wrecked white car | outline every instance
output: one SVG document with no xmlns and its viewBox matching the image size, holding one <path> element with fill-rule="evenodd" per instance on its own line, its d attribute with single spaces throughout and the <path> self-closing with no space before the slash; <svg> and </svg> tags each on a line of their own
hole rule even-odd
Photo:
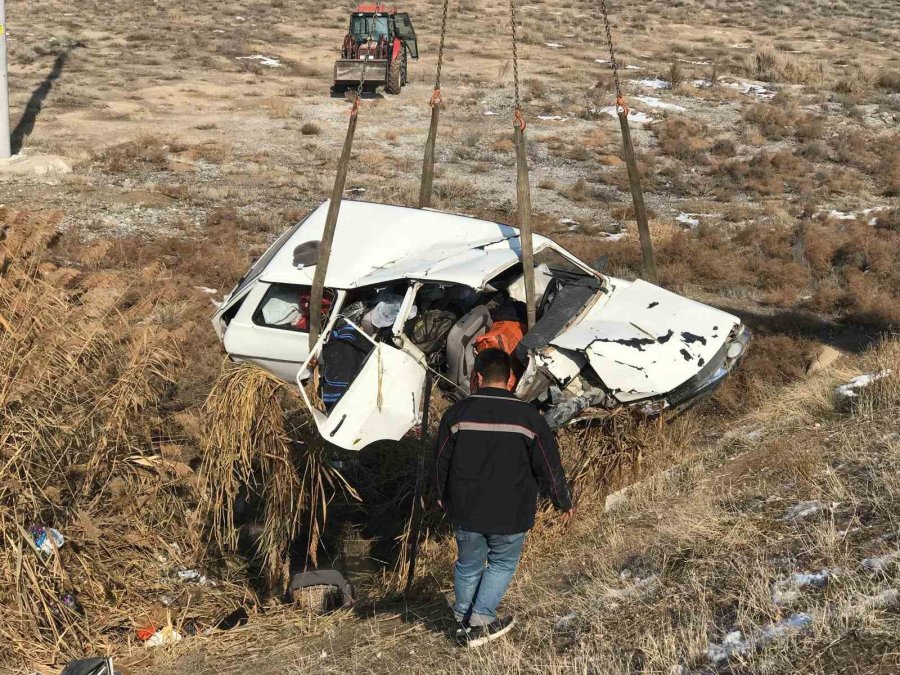
<svg viewBox="0 0 900 675">
<path fill-rule="evenodd" d="M 530 332 L 525 329 L 525 296 L 518 229 L 461 215 L 355 201 L 343 203 L 327 272 L 322 337 L 309 349 L 309 293 L 328 206 L 327 201 L 280 237 L 229 293 L 212 321 L 231 359 L 254 363 L 287 381 L 296 381 L 324 439 L 345 449 L 360 449 L 377 440 L 398 440 L 420 421 L 426 369 L 431 370 L 445 396 L 455 400 L 468 394 L 475 353 L 485 347 L 501 347 L 512 355 L 517 368 L 513 385 L 517 396 L 541 408 L 552 427 L 624 406 L 638 406 L 649 414 L 688 405 L 718 385 L 745 353 L 750 336 L 737 317 L 644 282 L 609 278 L 544 236 L 534 235 L 537 320 Z"/>
</svg>

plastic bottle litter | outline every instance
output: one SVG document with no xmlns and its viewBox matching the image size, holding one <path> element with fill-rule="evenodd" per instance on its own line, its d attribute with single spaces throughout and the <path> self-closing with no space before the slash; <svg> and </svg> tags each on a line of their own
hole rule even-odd
<svg viewBox="0 0 900 675">
<path fill-rule="evenodd" d="M 149 648 L 171 644 L 181 641 L 183 637 L 180 633 L 170 626 L 163 627 L 165 628 L 160 629 L 147 639 L 144 644 L 146 648 Z"/>
<path fill-rule="evenodd" d="M 55 549 L 61 548 L 65 543 L 65 538 L 57 529 L 36 525 L 32 525 L 31 532 L 35 546 L 47 555 L 51 555 Z"/>
</svg>

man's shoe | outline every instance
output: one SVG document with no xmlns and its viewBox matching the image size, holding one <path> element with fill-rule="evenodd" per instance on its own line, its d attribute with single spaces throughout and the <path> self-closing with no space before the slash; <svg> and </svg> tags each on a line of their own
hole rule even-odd
<svg viewBox="0 0 900 675">
<path fill-rule="evenodd" d="M 460 646 L 464 646 L 468 644 L 469 635 L 471 630 L 467 622 L 458 622 L 456 628 L 451 631 L 451 637 L 456 644 Z"/>
<path fill-rule="evenodd" d="M 472 648 L 477 647 L 499 638 L 508 633 L 515 624 L 515 619 L 511 615 L 503 618 L 498 618 L 489 624 L 482 626 L 474 626 L 469 628 L 467 638 L 465 642 L 466 646 Z"/>
</svg>

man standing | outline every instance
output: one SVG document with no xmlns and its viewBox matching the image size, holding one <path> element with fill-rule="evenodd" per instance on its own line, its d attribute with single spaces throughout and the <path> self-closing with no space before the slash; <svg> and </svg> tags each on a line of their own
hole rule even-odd
<svg viewBox="0 0 900 675">
<path fill-rule="evenodd" d="M 456 528 L 458 558 L 455 568 L 455 596 L 454 613 L 460 626 L 454 633 L 459 644 L 475 647 L 502 636 L 513 627 L 513 616 L 499 618 L 496 612 L 516 569 L 527 532 L 534 524 L 538 488 L 546 493 L 567 523 L 572 513 L 571 499 L 553 434 L 543 417 L 530 405 L 521 401 L 507 389 L 510 373 L 510 357 L 500 349 L 488 349 L 478 354 L 474 365 L 476 393 L 452 406 L 442 418 L 435 448 L 435 487 L 439 505 L 447 510 Z"/>
</svg>

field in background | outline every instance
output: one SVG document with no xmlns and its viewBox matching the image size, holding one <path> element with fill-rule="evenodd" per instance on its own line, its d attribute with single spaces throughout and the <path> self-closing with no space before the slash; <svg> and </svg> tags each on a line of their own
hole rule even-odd
<svg viewBox="0 0 900 675">
<path fill-rule="evenodd" d="M 0 345 L 0 395 L 5 579 L 29 578 L 25 606 L 5 580 L 0 601 L 14 607 L 2 629 L 0 670 L 78 656 L 70 645 L 113 646 L 134 672 L 645 672 L 895 672 L 898 667 L 898 526 L 897 343 L 889 337 L 900 319 L 900 20 L 894 2 L 657 2 L 611 6 L 635 136 L 664 286 L 739 314 L 756 334 L 749 358 L 714 399 L 671 426 L 563 437 L 570 472 L 578 466 L 583 505 L 572 529 L 562 533 L 548 516 L 532 536 L 508 604 L 521 618 L 520 630 L 494 650 L 460 655 L 442 638 L 453 546 L 437 537 L 426 544 L 413 601 L 406 606 L 390 594 L 391 580 L 370 578 L 358 610 L 317 617 L 294 608 L 255 608 L 248 626 L 149 653 L 138 646 L 132 630 L 151 619 L 196 617 L 201 628 L 253 597 L 244 570 L 227 560 L 210 560 L 196 511 L 204 421 L 200 409 L 216 378 L 223 355 L 208 322 L 213 306 L 269 241 L 328 195 L 349 105 L 328 91 L 349 8 L 291 0 L 245 3 L 20 2 L 9 1 L 11 119 L 27 154 L 63 155 L 72 173 L 0 180 Z M 552 0 L 521 7 L 521 65 L 536 225 L 586 260 L 609 254 L 611 274 L 634 277 L 639 261 L 616 120 L 603 110 L 613 102 L 607 54 L 595 3 Z M 452 1 L 435 190 L 437 207 L 512 222 L 516 219 L 507 5 Z M 409 2 L 422 53 L 401 96 L 370 96 L 362 107 L 347 198 L 414 204 L 436 57 L 439 2 Z M 63 560 L 91 572 L 78 577 L 91 625 L 87 637 L 53 612 L 66 578 L 16 566 L 17 529 L 38 514 L 62 526 L 70 541 Z M 856 373 L 894 370 L 853 405 L 833 399 L 833 389 Z M 824 372 L 805 376 L 809 356 L 825 344 L 848 354 Z M 606 515 L 603 499 L 611 488 L 649 475 L 618 510 Z M 170 577 L 178 565 L 216 575 L 219 587 L 180 584 Z M 382 491 L 355 472 L 371 502 L 385 509 L 410 497 Z M 625 453 L 629 462 L 612 481 L 600 474 L 611 453 Z M 390 472 L 390 453 L 366 459 Z"/>
</svg>

